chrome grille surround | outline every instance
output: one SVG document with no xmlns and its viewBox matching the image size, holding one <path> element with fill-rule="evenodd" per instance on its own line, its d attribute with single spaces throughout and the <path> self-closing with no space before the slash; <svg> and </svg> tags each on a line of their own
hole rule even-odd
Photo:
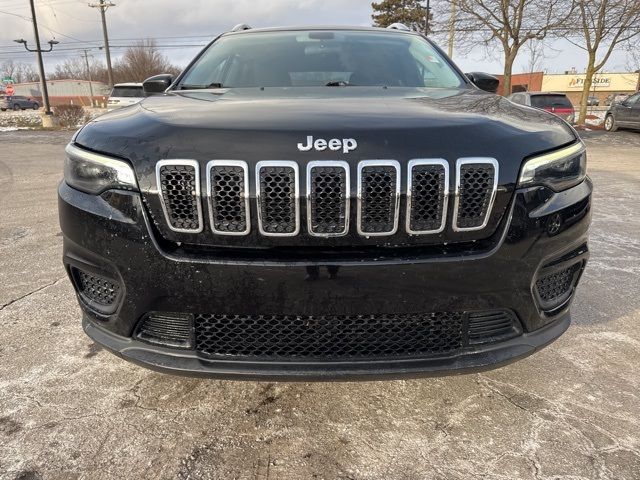
<svg viewBox="0 0 640 480">
<path fill-rule="evenodd" d="M 414 159 L 409 161 L 407 173 L 407 201 L 406 228 L 407 232 L 414 235 L 431 234 L 436 234 L 444 231 L 447 220 L 447 212 L 448 204 L 450 179 L 449 174 L 449 163 L 445 160 L 440 158 L 438 159 Z M 423 230 L 417 230 L 412 228 L 412 223 L 415 219 L 414 205 L 415 201 L 414 196 L 414 167 L 429 166 L 442 167 L 444 180 L 443 179 L 442 192 L 438 196 L 437 201 L 438 203 L 437 208 L 440 213 L 441 221 L 437 229 Z"/>
<path fill-rule="evenodd" d="M 357 173 L 357 230 L 358 234 L 366 237 L 375 236 L 387 236 L 395 234 L 398 229 L 399 210 L 400 204 L 400 165 L 397 160 L 364 160 L 359 162 Z M 364 214 L 363 209 L 367 207 L 366 203 L 363 178 L 365 169 L 374 168 L 377 167 L 390 167 L 394 169 L 395 173 L 395 188 L 392 188 L 391 195 L 391 202 L 389 207 L 392 217 L 392 228 L 386 231 L 364 231 L 363 226 Z"/>
<path fill-rule="evenodd" d="M 156 163 L 156 178 L 158 193 L 167 225 L 172 231 L 184 233 L 199 233 L 203 231 L 203 220 L 201 200 L 200 177 L 199 163 L 195 160 L 175 159 L 165 159 Z M 196 204 L 197 220 L 197 228 L 185 228 L 175 227 L 172 220 L 171 213 L 169 210 L 170 206 L 165 199 L 166 189 L 163 189 L 162 176 L 162 168 L 171 166 L 182 167 L 189 167 L 193 168 L 194 180 L 193 190 L 190 194 L 192 198 L 191 201 Z"/>
<path fill-rule="evenodd" d="M 298 163 L 293 161 L 275 160 L 270 161 L 261 161 L 256 164 L 255 174 L 258 220 L 258 225 L 260 233 L 265 236 L 289 237 L 298 235 L 300 231 L 300 216 L 299 199 L 300 195 L 299 188 L 299 170 Z M 290 232 L 277 232 L 269 231 L 269 226 L 265 225 L 266 221 L 264 217 L 268 206 L 265 200 L 262 185 L 261 171 L 266 168 L 270 168 L 293 169 L 294 179 L 293 183 L 294 191 L 289 195 L 292 201 L 290 202 L 294 210 L 293 215 L 293 230 Z"/>
<path fill-rule="evenodd" d="M 350 172 L 349 163 L 342 161 L 312 161 L 307 164 L 307 172 L 306 176 L 307 188 L 307 224 L 308 232 L 311 236 L 322 237 L 334 237 L 343 236 L 347 234 L 349 230 L 350 204 Z M 343 229 L 333 232 L 320 232 L 314 228 L 314 219 L 317 215 L 319 207 L 318 202 L 313 191 L 313 180 L 312 175 L 315 169 L 342 169 L 344 172 L 344 180 L 342 185 L 338 185 L 343 193 L 343 197 L 337 207 L 339 210 L 343 210 L 342 216 L 345 218 L 337 220 L 339 224 L 342 220 L 343 225 Z M 336 208 L 335 204 L 328 208 Z"/>
<path fill-rule="evenodd" d="M 236 160 L 213 160 L 208 162 L 206 167 L 207 191 L 210 225 L 211 229 L 214 234 L 235 236 L 242 236 L 250 233 L 251 225 L 251 221 L 249 195 L 249 172 L 247 162 Z M 215 187 L 211 179 L 212 173 L 216 167 L 229 167 L 242 169 L 243 173 L 243 183 L 239 197 L 243 198 L 242 203 L 244 207 L 244 212 L 240 212 L 246 227 L 242 230 L 233 231 L 231 230 L 223 230 L 215 227 L 219 223 L 215 218 L 216 207 L 215 200 L 216 196 L 213 190 Z"/>
<path fill-rule="evenodd" d="M 495 158 L 481 157 L 467 157 L 465 158 L 459 158 L 456 163 L 456 177 L 455 196 L 452 225 L 452 229 L 457 232 L 482 230 L 487 226 L 492 210 L 496 195 L 499 177 L 499 167 L 498 162 Z M 461 206 L 462 184 L 462 168 L 467 165 L 491 165 L 493 168 L 493 181 L 492 186 L 483 220 L 480 225 L 469 227 L 463 227 L 459 225 L 459 215 Z"/>
</svg>

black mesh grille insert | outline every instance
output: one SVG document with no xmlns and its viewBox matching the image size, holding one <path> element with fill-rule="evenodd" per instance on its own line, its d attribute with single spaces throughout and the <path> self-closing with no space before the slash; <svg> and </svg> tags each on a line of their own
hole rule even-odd
<svg viewBox="0 0 640 480">
<path fill-rule="evenodd" d="M 458 209 L 456 222 L 458 227 L 463 228 L 470 228 L 479 227 L 483 224 L 489 208 L 492 194 L 495 172 L 493 165 L 480 163 L 476 164 L 463 164 L 460 168 Z"/>
<path fill-rule="evenodd" d="M 390 356 L 432 355 L 452 353 L 462 347 L 464 314 L 455 312 L 438 312 L 436 313 L 395 315 L 311 316 L 262 315 L 249 316 L 204 314 L 196 315 L 196 350 L 207 356 L 222 356 L 276 358 L 280 357 L 333 358 Z"/>
<path fill-rule="evenodd" d="M 192 334 L 193 316 L 188 314 L 158 313 L 150 313 L 141 320 L 136 333 L 137 338 L 146 342 L 154 344 L 185 348 L 192 348 Z"/>
<path fill-rule="evenodd" d="M 536 286 L 540 299 L 547 304 L 552 303 L 559 304 L 564 302 L 570 295 L 574 283 L 575 275 L 581 268 L 582 264 L 578 263 L 567 268 L 551 274 L 540 277 L 536 282 Z"/>
<path fill-rule="evenodd" d="M 233 233 L 244 233 L 248 230 L 246 205 L 245 196 L 247 185 L 245 185 L 245 171 L 241 166 L 223 165 L 213 165 L 210 170 L 210 180 L 211 190 L 210 194 L 211 202 L 212 227 L 216 232 Z"/>
<path fill-rule="evenodd" d="M 521 331 L 513 313 L 509 311 L 487 311 L 483 312 L 473 312 L 469 313 L 468 341 L 472 345 L 500 341 L 517 336 Z"/>
<path fill-rule="evenodd" d="M 311 222 L 310 227 L 311 233 L 322 234 L 336 234 L 343 233 L 346 229 L 346 201 L 348 194 L 346 190 L 346 172 L 343 167 L 335 166 L 313 166 L 310 172 L 309 208 Z"/>
<path fill-rule="evenodd" d="M 120 289 L 120 285 L 113 281 L 100 276 L 88 273 L 80 270 L 76 270 L 76 276 L 79 290 L 84 297 L 89 300 L 103 306 L 112 306 L 117 299 Z"/>
<path fill-rule="evenodd" d="M 396 192 L 397 186 L 397 171 L 393 166 L 383 165 L 363 166 L 361 173 L 361 183 L 360 230 L 364 233 L 378 233 L 393 232 L 395 225 L 395 220 L 397 196 Z"/>
<path fill-rule="evenodd" d="M 445 195 L 445 168 L 441 165 L 416 165 L 412 168 L 411 175 L 411 206 L 409 214 L 409 224 L 411 231 L 431 231 L 440 229 L 442 225 Z"/>
<path fill-rule="evenodd" d="M 259 209 L 261 218 L 262 230 L 267 233 L 276 234 L 293 234 L 296 230 L 296 181 L 294 168 L 287 166 L 262 166 L 259 171 L 260 195 Z"/>
<path fill-rule="evenodd" d="M 198 209 L 198 201 L 196 185 L 196 170 L 194 166 L 188 165 L 162 165 L 159 172 L 161 193 L 164 203 L 169 223 L 174 229 L 199 231 L 200 227 L 200 221 Z"/>
</svg>

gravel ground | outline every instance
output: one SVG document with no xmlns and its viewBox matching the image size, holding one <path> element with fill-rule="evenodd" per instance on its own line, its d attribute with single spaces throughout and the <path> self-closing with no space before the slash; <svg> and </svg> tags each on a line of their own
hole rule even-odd
<svg viewBox="0 0 640 480">
<path fill-rule="evenodd" d="M 466 479 L 640 479 L 640 208 L 640 133 L 584 132 L 590 151 L 590 173 L 595 183 L 595 208 L 591 244 L 592 256 L 573 306 L 574 324 L 564 336 L 542 352 L 517 363 L 488 373 L 423 380 L 357 383 L 260 383 L 189 379 L 159 374 L 127 363 L 100 349 L 83 334 L 74 294 L 61 266 L 61 242 L 56 209 L 56 185 L 61 177 L 63 149 L 70 132 L 0 132 L 0 405 L 0 479 L 85 479 L 120 478 L 219 479 L 237 478 Z"/>
</svg>

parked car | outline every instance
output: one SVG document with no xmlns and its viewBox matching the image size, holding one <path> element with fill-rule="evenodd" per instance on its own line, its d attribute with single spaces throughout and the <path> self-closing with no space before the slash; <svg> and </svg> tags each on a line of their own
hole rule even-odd
<svg viewBox="0 0 640 480">
<path fill-rule="evenodd" d="M 638 92 L 619 103 L 616 103 L 610 107 L 606 114 L 604 125 L 606 130 L 611 132 L 615 131 L 619 128 L 640 129 L 640 92 Z"/>
<path fill-rule="evenodd" d="M 593 96 L 589 96 L 587 100 L 587 106 L 599 106 L 599 102 L 600 103 L 598 98 Z"/>
<path fill-rule="evenodd" d="M 8 95 L 0 97 L 0 110 L 4 111 L 9 110 L 23 110 L 30 109 L 37 110 L 40 106 L 38 102 L 31 98 L 25 96 L 15 95 L 11 96 Z"/>
<path fill-rule="evenodd" d="M 243 379 L 363 379 L 460 373 L 495 367 L 531 355 L 561 335 L 570 325 L 569 307 L 589 254 L 587 234 L 591 216 L 592 181 L 587 177 L 585 144 L 565 121 L 540 110 L 517 105 L 493 93 L 498 79 L 475 71 L 466 75 L 425 36 L 397 25 L 394 30 L 368 27 L 310 27 L 259 29 L 240 26 L 214 40 L 180 76 L 159 75 L 144 81 L 146 99 L 126 111 L 103 114 L 80 129 L 67 147 L 63 181 L 59 187 L 59 215 L 63 239 L 63 262 L 82 310 L 84 331 L 99 344 L 135 363 L 173 373 Z"/>
<path fill-rule="evenodd" d="M 606 106 L 610 106 L 614 104 L 619 103 L 625 100 L 629 96 L 628 94 L 620 93 L 615 93 L 608 95 L 605 100 L 605 104 Z"/>
<path fill-rule="evenodd" d="M 508 99 L 515 103 L 541 109 L 552 113 L 562 118 L 571 124 L 575 119 L 575 110 L 569 98 L 564 93 L 546 92 L 521 92 L 510 95 Z"/>
<path fill-rule="evenodd" d="M 144 99 L 144 96 L 142 83 L 122 83 L 120 84 L 115 84 L 113 88 L 107 103 L 107 107 L 108 111 L 132 105 L 137 103 Z"/>
</svg>

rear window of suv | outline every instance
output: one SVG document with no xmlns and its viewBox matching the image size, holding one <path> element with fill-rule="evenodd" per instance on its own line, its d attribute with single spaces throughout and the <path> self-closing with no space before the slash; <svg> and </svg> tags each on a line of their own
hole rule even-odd
<svg viewBox="0 0 640 480">
<path fill-rule="evenodd" d="M 531 106 L 538 108 L 574 108 L 567 96 L 563 95 L 531 95 Z"/>
<path fill-rule="evenodd" d="M 387 32 L 313 30 L 309 31 L 257 32 L 224 36 L 210 46 L 186 73 L 179 87 L 184 89 L 224 87 L 229 88 L 330 86 L 370 86 L 456 88 L 465 84 L 462 78 L 437 50 L 425 39 L 418 35 Z"/>
<path fill-rule="evenodd" d="M 143 97 L 143 86 L 115 86 L 112 91 L 110 97 Z"/>
</svg>

